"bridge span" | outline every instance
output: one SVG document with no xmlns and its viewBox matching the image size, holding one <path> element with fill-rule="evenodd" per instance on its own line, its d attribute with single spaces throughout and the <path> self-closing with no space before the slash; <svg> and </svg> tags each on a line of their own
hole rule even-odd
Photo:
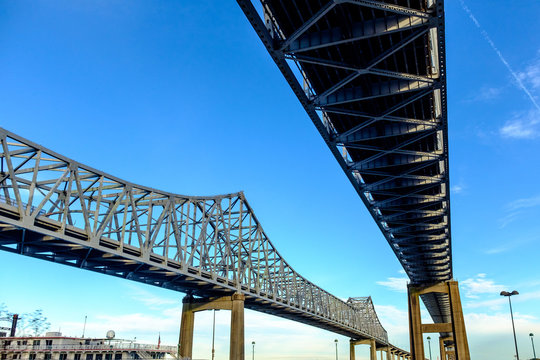
<svg viewBox="0 0 540 360">
<path fill-rule="evenodd" d="M 429 332 L 421 323 L 418 300 L 420 295 L 435 324 L 447 324 L 439 327 L 444 344 L 457 349 L 459 359 L 468 359 L 469 355 L 457 285 L 453 280 L 451 244 L 446 82 L 444 0 L 278 0 L 237 0 L 245 15 L 377 224 L 411 281 L 409 294 L 411 350 L 415 359 L 424 359 L 422 332 Z M 432 285 L 446 283 L 438 288 Z"/>
<path fill-rule="evenodd" d="M 387 333 L 380 323 L 370 297 L 342 300 L 317 286 L 297 273 L 278 252 L 268 238 L 243 193 L 204 197 L 178 195 L 130 183 L 77 162 L 0 128 L 0 249 L 37 258 L 187 293 L 191 312 L 200 302 L 209 304 L 235 296 L 243 301 L 243 307 L 304 323 L 346 336 L 359 343 L 366 340 L 375 349 L 384 348 L 404 356 L 409 354 L 388 343 Z M 242 329 L 241 353 L 230 357 L 243 360 L 243 333 Z"/>
</svg>

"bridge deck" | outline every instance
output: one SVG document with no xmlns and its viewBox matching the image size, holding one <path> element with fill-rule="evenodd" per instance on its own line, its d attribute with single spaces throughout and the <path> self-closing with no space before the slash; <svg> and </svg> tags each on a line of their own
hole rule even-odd
<svg viewBox="0 0 540 360">
<path fill-rule="evenodd" d="M 444 5 L 442 0 L 296 0 L 261 0 L 258 12 L 250 0 L 237 0 L 245 14 L 365 204 L 413 283 L 426 284 L 452 279 L 450 219 L 444 30 Z M 422 297 L 435 322 L 447 322 L 449 314 L 448 298 L 444 295 L 428 295 Z"/>
</svg>

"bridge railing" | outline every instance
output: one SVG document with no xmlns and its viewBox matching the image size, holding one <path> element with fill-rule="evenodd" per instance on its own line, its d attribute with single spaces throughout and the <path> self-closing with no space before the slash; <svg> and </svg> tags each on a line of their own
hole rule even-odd
<svg viewBox="0 0 540 360">
<path fill-rule="evenodd" d="M 130 183 L 74 161 L 0 128 L 0 206 L 8 216 L 26 226 L 40 225 L 64 238 L 82 241 L 89 246 L 105 246 L 112 253 L 127 254 L 147 262 L 165 265 L 181 273 L 189 271 L 213 280 L 220 279 L 234 283 L 239 291 L 247 291 L 311 313 L 385 342 L 387 338 L 386 332 L 379 322 L 371 303 L 345 302 L 310 282 L 295 271 L 283 258 L 271 243 L 242 192 L 224 195 L 204 197 L 177 195 Z"/>
</svg>

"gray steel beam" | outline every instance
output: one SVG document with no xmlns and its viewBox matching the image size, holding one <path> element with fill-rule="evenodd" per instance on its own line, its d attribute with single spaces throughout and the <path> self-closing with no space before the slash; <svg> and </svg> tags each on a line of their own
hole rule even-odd
<svg viewBox="0 0 540 360">
<path fill-rule="evenodd" d="M 387 3 L 382 1 L 366 0 L 343 0 L 343 2 L 351 3 L 357 5 L 385 11 L 403 15 L 412 16 L 423 18 L 429 18 L 431 15 L 428 13 L 415 9 L 403 6 L 396 5 Z"/>
<path fill-rule="evenodd" d="M 419 75 L 399 72 L 376 68 L 370 65 L 370 66 L 363 68 L 357 68 L 347 64 L 319 58 L 297 54 L 286 54 L 285 59 L 296 61 L 300 63 L 306 63 L 339 69 L 348 70 L 359 75 L 368 74 L 378 75 L 386 77 L 407 80 L 415 80 L 425 82 L 430 84 L 435 82 L 435 78 Z"/>
<path fill-rule="evenodd" d="M 344 80 L 345 84 L 336 84 L 337 88 L 335 89 L 331 88 L 329 94 L 325 96 L 322 95 L 314 100 L 315 105 L 321 107 L 329 105 L 336 105 L 353 102 L 370 100 L 393 95 L 419 91 L 431 87 L 427 83 L 419 81 L 401 80 L 394 80 L 386 82 L 374 83 L 368 91 L 361 87 L 357 87 L 338 90 L 341 87 L 358 77 L 355 73 L 353 76 Z"/>
<path fill-rule="evenodd" d="M 380 120 L 384 119 L 389 115 L 402 108 L 430 94 L 433 90 L 429 87 L 428 89 L 421 91 L 418 93 L 411 96 L 403 101 L 399 103 L 387 110 L 382 114 L 376 117 L 370 119 L 348 130 L 343 133 L 339 134 L 338 141 L 346 141 L 347 137 L 364 128 Z"/>
<path fill-rule="evenodd" d="M 310 51 L 326 47 L 338 45 L 381 36 L 425 26 L 429 24 L 428 20 L 424 18 L 405 16 L 390 16 L 378 19 L 368 20 L 367 21 L 353 24 L 351 31 L 351 36 L 340 27 L 333 28 L 306 34 L 298 39 L 292 41 L 288 46 L 281 49 L 282 52 L 289 54 Z"/>
</svg>

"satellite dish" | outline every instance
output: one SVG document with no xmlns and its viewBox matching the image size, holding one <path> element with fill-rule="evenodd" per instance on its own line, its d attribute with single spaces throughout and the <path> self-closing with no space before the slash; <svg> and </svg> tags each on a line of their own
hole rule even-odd
<svg viewBox="0 0 540 360">
<path fill-rule="evenodd" d="M 107 330 L 106 337 L 106 338 L 110 340 L 114 339 L 115 335 L 115 332 L 113 330 L 109 330 L 108 332 Z"/>
</svg>

